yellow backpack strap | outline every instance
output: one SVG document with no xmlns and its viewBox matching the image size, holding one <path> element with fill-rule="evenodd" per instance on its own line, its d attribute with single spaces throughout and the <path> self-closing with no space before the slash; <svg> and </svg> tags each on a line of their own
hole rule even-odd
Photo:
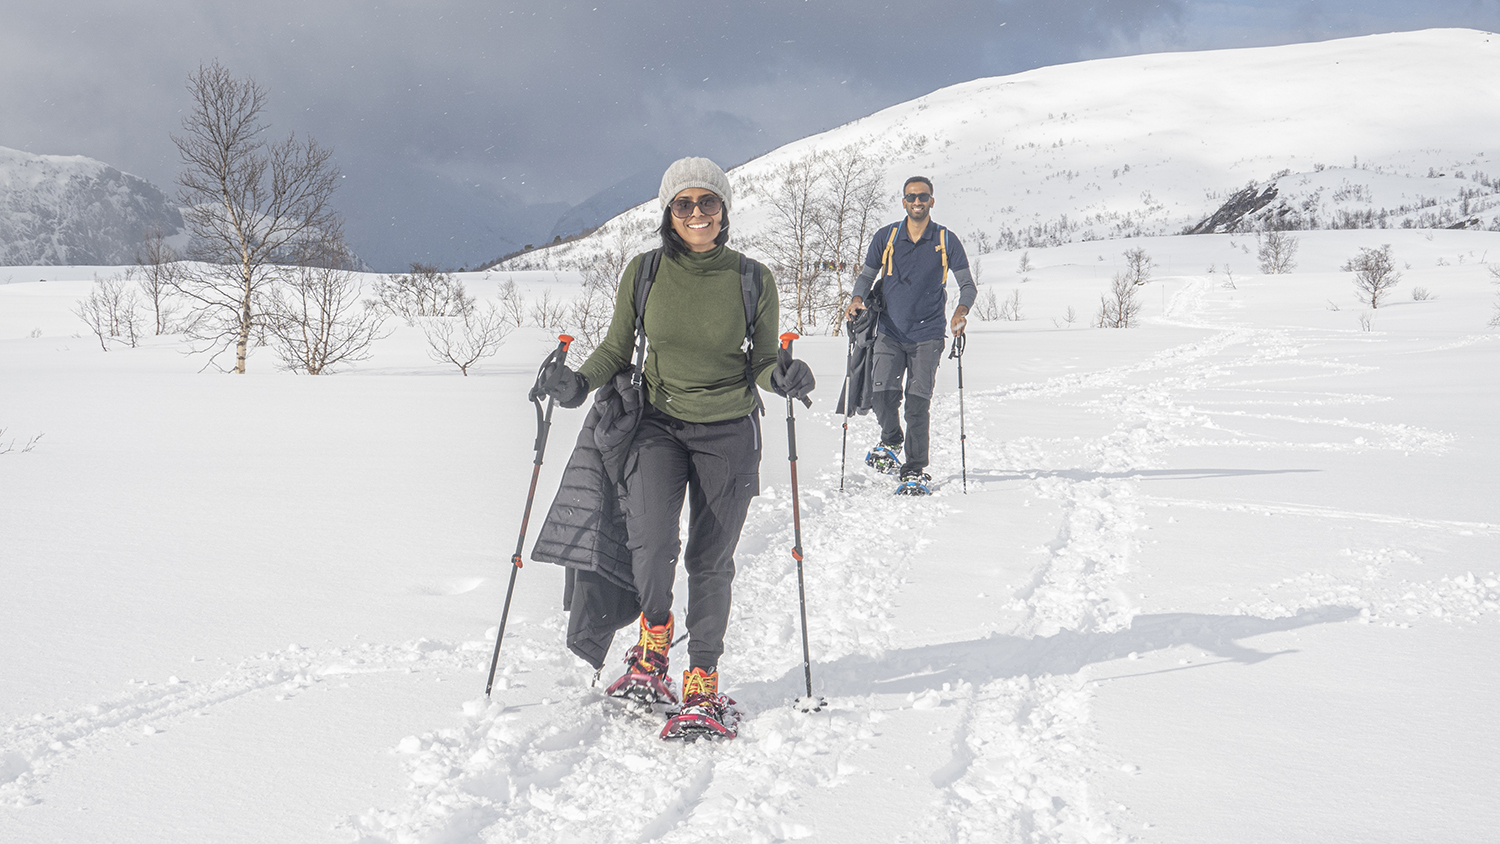
<svg viewBox="0 0 1500 844">
<path fill-rule="evenodd" d="M 941 256 L 943 274 L 940 278 L 940 284 L 946 284 L 946 277 L 948 273 L 948 256 L 946 248 L 946 237 L 947 233 L 946 229 L 940 227 L 938 242 L 936 248 Z"/>
<path fill-rule="evenodd" d="M 891 233 L 883 253 L 882 262 L 882 270 L 884 275 L 890 275 L 894 274 L 893 258 L 894 244 L 898 234 L 900 223 L 892 224 Z"/>
</svg>

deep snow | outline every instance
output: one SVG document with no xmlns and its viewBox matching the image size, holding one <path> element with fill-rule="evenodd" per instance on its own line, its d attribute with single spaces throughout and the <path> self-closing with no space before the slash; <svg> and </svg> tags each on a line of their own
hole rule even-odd
<svg viewBox="0 0 1500 844">
<path fill-rule="evenodd" d="M 833 705 L 810 716 L 789 707 L 802 685 L 782 401 L 770 400 L 762 488 L 744 533 L 724 682 L 749 715 L 733 744 L 661 744 L 656 723 L 615 707 L 561 645 L 560 569 L 540 563 L 522 568 L 494 700 L 481 696 L 531 465 L 534 416 L 523 396 L 552 335 L 522 328 L 471 378 L 427 361 L 409 329 L 382 341 L 375 358 L 347 374 L 315 379 L 276 373 L 262 352 L 244 378 L 204 373 L 171 337 L 103 354 L 67 310 L 98 269 L 14 269 L 0 291 L 0 449 L 0 571 L 0 725 L 0 838 L 16 842 L 149 841 L 1141 841 L 1486 840 L 1500 821 L 1496 564 L 1500 399 L 1489 253 L 1500 254 L 1500 233 L 1399 231 L 1302 233 L 1297 273 L 1252 275 L 1254 237 L 1213 236 L 1093 242 L 1030 252 L 1029 282 L 1013 271 L 1020 253 L 991 254 L 986 281 L 1002 298 L 1019 289 L 1024 321 L 975 323 L 963 364 L 968 493 L 962 491 L 955 367 L 946 360 L 934 409 L 936 495 L 902 499 L 857 463 L 875 430 L 869 417 L 852 421 L 845 494 L 838 492 L 841 427 L 831 411 L 845 352 L 841 338 L 806 337 L 796 346 L 821 378 L 814 408 L 797 414 L 814 685 Z M 1142 245 L 1158 264 L 1139 329 L 1085 327 L 1124 249 Z M 1390 242 L 1406 279 L 1364 332 L 1343 262 L 1360 247 Z M 583 412 L 558 411 L 537 507 L 548 502 Z M 529 292 L 577 285 L 570 274 L 515 274 Z M 466 278 L 483 295 L 507 276 Z"/>
</svg>

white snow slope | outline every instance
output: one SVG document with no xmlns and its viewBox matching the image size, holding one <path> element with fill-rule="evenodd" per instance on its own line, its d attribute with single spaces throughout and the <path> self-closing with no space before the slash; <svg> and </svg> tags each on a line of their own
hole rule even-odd
<svg viewBox="0 0 1500 844">
<path fill-rule="evenodd" d="M 244 378 L 207 374 L 175 336 L 103 352 L 68 310 L 108 268 L 0 268 L 0 446 L 0 841 L 11 842 L 586 842 L 599 841 L 1286 842 L 1488 841 L 1500 823 L 1500 646 L 1500 397 L 1495 272 L 1500 232 L 1406 230 L 1302 232 L 1295 273 L 1255 275 L 1254 236 L 1153 237 L 1033 248 L 1023 277 L 1017 251 L 989 253 L 988 287 L 1020 301 L 1022 320 L 971 324 L 959 396 L 956 360 L 944 361 L 934 404 L 934 496 L 900 499 L 859 461 L 877 431 L 868 416 L 852 420 L 841 493 L 841 419 L 831 413 L 846 353 L 842 338 L 806 337 L 796 345 L 820 378 L 814 407 L 796 415 L 813 685 L 831 706 L 809 715 L 790 707 L 803 682 L 783 403 L 771 398 L 761 485 L 737 554 L 740 574 L 722 678 L 747 713 L 740 738 L 723 744 L 660 743 L 657 721 L 617 708 L 562 646 L 561 569 L 531 562 L 520 570 L 494 698 L 481 695 L 532 467 L 535 418 L 524 396 L 554 332 L 526 327 L 468 379 L 429 361 L 410 328 L 379 342 L 375 357 L 344 375 L 305 379 L 275 372 L 273 355 L 257 351 Z M 1133 246 L 1156 261 L 1138 329 L 1088 329 L 1098 298 Z M 1388 243 L 1404 276 L 1393 298 L 1373 312 L 1356 304 L 1344 260 Z M 531 528 L 549 503 L 583 411 L 558 411 Z M 529 297 L 578 289 L 576 274 L 515 273 Z M 471 291 L 491 297 L 504 275 L 468 276 Z M 617 671 L 629 634 L 618 637 L 608 672 Z"/>
<path fill-rule="evenodd" d="M 921 173 L 936 182 L 934 217 L 960 233 L 970 247 L 1022 248 L 1115 237 L 1176 234 L 1210 217 L 1230 196 L 1249 185 L 1277 190 L 1275 208 L 1286 207 L 1300 228 L 1443 227 L 1460 224 L 1500 231 L 1500 89 L 1478 81 L 1500 78 L 1500 39 L 1491 33 L 1448 28 L 1264 48 L 1144 55 L 1077 63 L 957 84 L 784 147 L 729 171 L 736 193 L 732 222 L 739 242 L 751 242 L 771 225 L 770 198 L 780 185 L 779 169 L 808 155 L 857 146 L 873 156 L 894 201 L 903 179 Z M 654 198 L 579 241 L 530 253 L 507 263 L 514 267 L 565 267 L 594 251 L 638 238 L 660 218 Z"/>
</svg>

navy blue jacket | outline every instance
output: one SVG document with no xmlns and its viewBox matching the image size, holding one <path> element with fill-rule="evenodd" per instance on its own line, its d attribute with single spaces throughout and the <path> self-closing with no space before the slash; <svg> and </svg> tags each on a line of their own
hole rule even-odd
<svg viewBox="0 0 1500 844">
<path fill-rule="evenodd" d="M 893 247 L 892 271 L 882 282 L 885 310 L 881 317 L 879 332 L 901 343 L 914 343 L 946 337 L 946 279 L 939 245 L 944 228 L 931 220 L 919 240 L 913 244 L 903 219 L 879 230 L 872 239 L 863 268 L 854 286 L 853 295 L 866 299 L 881 268 L 883 256 L 894 227 L 897 231 Z M 956 235 L 949 231 L 946 238 L 947 264 L 960 285 L 960 304 L 971 308 L 977 293 L 964 248 Z"/>
</svg>

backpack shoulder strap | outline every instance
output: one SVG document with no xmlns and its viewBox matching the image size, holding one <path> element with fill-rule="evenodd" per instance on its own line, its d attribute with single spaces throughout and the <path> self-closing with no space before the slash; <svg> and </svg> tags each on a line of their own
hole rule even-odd
<svg viewBox="0 0 1500 844">
<path fill-rule="evenodd" d="M 753 366 L 753 351 L 757 309 L 763 289 L 762 264 L 741 253 L 740 264 L 741 289 L 746 325 L 746 336 L 744 345 L 745 363 L 745 375 L 747 387 L 755 398 L 757 410 L 763 413 L 764 409 L 760 396 L 755 384 Z"/>
<path fill-rule="evenodd" d="M 947 233 L 947 229 L 939 225 L 938 232 L 938 243 L 935 248 L 940 253 L 943 271 L 940 280 L 940 284 L 946 284 L 946 279 L 948 272 L 948 255 L 946 247 Z"/>
<path fill-rule="evenodd" d="M 882 263 L 882 275 L 890 275 L 894 274 L 894 245 L 898 235 L 901 222 L 899 221 L 890 225 L 890 233 L 885 247 L 883 252 Z"/>
<path fill-rule="evenodd" d="M 646 343 L 646 335 L 644 323 L 644 313 L 647 299 L 661 260 L 661 248 L 642 253 L 634 285 L 635 303 L 635 330 L 637 346 L 632 372 L 632 384 L 638 386 L 642 383 Z"/>
</svg>

